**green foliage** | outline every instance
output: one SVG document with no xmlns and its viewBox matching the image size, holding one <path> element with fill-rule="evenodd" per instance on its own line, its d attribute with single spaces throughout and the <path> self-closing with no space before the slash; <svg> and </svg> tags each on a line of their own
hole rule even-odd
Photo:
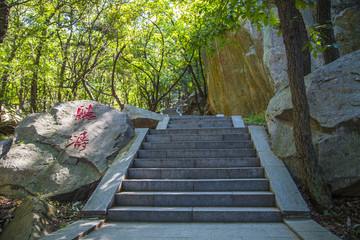
<svg viewBox="0 0 360 240">
<path fill-rule="evenodd" d="M 309 33 L 310 39 L 309 37 L 309 41 L 303 48 L 304 51 L 307 47 L 311 53 L 312 52 L 314 58 L 317 58 L 318 54 L 318 52 L 323 52 L 330 48 L 338 48 L 340 47 L 340 43 L 336 43 L 331 45 L 324 45 L 326 36 L 324 34 L 321 30 L 330 26 L 315 24 L 314 23 L 313 28 L 306 29 Z"/>
<path fill-rule="evenodd" d="M 254 114 L 254 113 L 252 114 L 248 117 L 243 119 L 244 123 L 251 124 L 259 125 L 264 126 L 266 125 L 265 120 L 265 111 L 262 111 L 262 112 L 258 114 Z"/>
<path fill-rule="evenodd" d="M 324 211 L 324 215 L 331 215 L 335 217 L 336 218 L 342 218 L 344 213 L 342 212 L 337 213 L 334 209 L 333 205 L 331 205 L 329 209 L 325 210 Z"/>
</svg>

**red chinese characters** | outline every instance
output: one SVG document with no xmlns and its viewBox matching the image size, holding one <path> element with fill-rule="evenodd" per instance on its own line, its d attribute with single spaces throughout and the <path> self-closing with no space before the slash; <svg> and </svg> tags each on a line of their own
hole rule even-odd
<svg viewBox="0 0 360 240">
<path fill-rule="evenodd" d="M 97 117 L 95 116 L 93 111 L 90 111 L 93 109 L 91 103 L 89 106 L 84 109 L 84 106 L 82 106 L 79 108 L 78 108 L 75 120 L 85 119 L 90 120 L 94 119 Z"/>
<path fill-rule="evenodd" d="M 72 144 L 74 149 L 79 149 L 79 151 L 81 151 L 85 150 L 87 145 L 89 141 L 86 137 L 87 132 L 85 130 L 84 132 L 79 135 L 81 136 L 74 136 L 75 140 L 73 140 L 73 138 L 70 139 L 71 143 L 64 148 L 66 148 L 70 147 Z"/>
</svg>

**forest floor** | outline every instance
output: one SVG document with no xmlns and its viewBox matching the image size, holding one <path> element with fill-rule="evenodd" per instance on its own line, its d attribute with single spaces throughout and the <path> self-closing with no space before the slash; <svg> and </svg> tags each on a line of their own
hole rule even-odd
<svg viewBox="0 0 360 240">
<path fill-rule="evenodd" d="M 328 210 L 323 211 L 318 208 L 309 200 L 309 196 L 304 191 L 302 186 L 298 186 L 298 187 L 306 202 L 311 211 L 311 219 L 312 219 L 333 233 L 343 240 L 360 240 L 360 197 L 354 198 L 333 198 L 333 206 Z"/>
<path fill-rule="evenodd" d="M 311 211 L 311 218 L 340 238 L 346 240 L 360 240 L 360 198 L 338 198 L 334 199 L 334 205 L 327 211 L 323 212 L 318 209 L 310 202 L 308 197 L 301 188 L 299 188 Z M 60 203 L 56 201 L 50 202 L 59 210 L 57 221 L 54 225 L 59 229 L 65 227 L 73 222 L 81 219 L 80 211 L 85 202 Z M 22 201 L 18 199 L 10 199 L 0 196 L 0 237 L 2 232 L 14 217 L 15 211 L 18 206 Z"/>
<path fill-rule="evenodd" d="M 50 201 L 48 203 L 56 207 L 57 211 L 58 210 L 56 222 L 53 222 L 52 225 L 59 229 L 63 228 L 72 223 L 82 218 L 81 217 L 80 211 L 86 202 L 66 202 Z M 0 235 L 11 222 L 13 220 L 17 207 L 23 202 L 19 199 L 11 199 L 1 196 L 0 197 Z"/>
</svg>

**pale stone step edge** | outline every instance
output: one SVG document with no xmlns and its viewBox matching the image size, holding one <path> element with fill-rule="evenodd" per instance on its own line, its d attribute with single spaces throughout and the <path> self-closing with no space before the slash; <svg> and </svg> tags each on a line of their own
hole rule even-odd
<svg viewBox="0 0 360 240">
<path fill-rule="evenodd" d="M 65 228 L 59 230 L 41 238 L 41 240 L 52 240 L 65 239 L 69 240 L 80 239 L 91 232 L 96 230 L 100 228 L 105 222 L 105 220 L 80 220 L 71 224 Z"/>
<path fill-rule="evenodd" d="M 145 137 L 149 130 L 148 128 L 138 128 L 134 130 L 137 133 L 136 138 L 132 144 L 129 150 L 124 154 L 120 154 L 116 157 L 114 161 L 85 205 L 81 212 L 85 218 L 102 217 L 106 217 L 107 211 L 113 204 L 115 200 L 115 195 L 120 189 L 123 178 L 124 179 L 128 169 L 141 145 L 145 139 Z"/>
<path fill-rule="evenodd" d="M 270 148 L 269 139 L 264 128 L 260 126 L 249 126 L 249 131 L 259 158 L 260 158 L 260 163 L 264 168 L 265 174 L 269 180 L 271 190 L 275 193 L 276 203 L 277 207 L 280 209 L 283 219 L 306 219 L 310 218 L 310 211 L 292 178 L 283 162 L 276 157 L 272 152 Z"/>
</svg>

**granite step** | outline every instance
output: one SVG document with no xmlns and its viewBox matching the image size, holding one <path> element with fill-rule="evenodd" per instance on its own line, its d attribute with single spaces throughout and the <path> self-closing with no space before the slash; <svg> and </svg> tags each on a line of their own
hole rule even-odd
<svg viewBox="0 0 360 240">
<path fill-rule="evenodd" d="M 207 119 L 172 119 L 172 117 L 169 121 L 170 124 L 200 124 L 198 123 L 207 124 L 213 124 L 224 123 L 228 123 L 232 124 L 232 119 L 230 118 L 225 118 Z"/>
<path fill-rule="evenodd" d="M 169 206 L 176 207 L 239 207 L 271 207 L 275 205 L 275 198 L 273 193 L 264 191 L 253 191 L 249 192 L 241 191 L 226 191 L 218 192 L 214 191 L 210 192 L 178 192 L 121 192 L 116 194 L 115 201 L 116 205 L 147 206 L 152 206 L 165 207 Z"/>
<path fill-rule="evenodd" d="M 130 179 L 231 179 L 254 178 L 264 178 L 264 169 L 261 167 L 242 167 L 240 168 L 129 168 L 127 178 Z"/>
<path fill-rule="evenodd" d="M 146 138 L 146 142 L 169 142 L 190 141 L 218 141 L 235 142 L 245 140 L 250 140 L 250 135 L 247 133 L 243 133 L 241 134 L 233 134 L 211 135 L 202 135 L 186 134 L 168 135 L 164 134 L 152 135 L 147 135 Z"/>
<path fill-rule="evenodd" d="M 199 142 L 170 142 L 166 143 L 162 142 L 163 143 L 144 142 L 142 145 L 142 149 L 145 150 L 170 149 L 174 149 L 178 150 L 183 149 L 189 150 L 187 149 L 239 149 L 250 148 L 254 147 L 252 141 L 248 140 L 240 140 L 242 141 L 232 142 Z"/>
<path fill-rule="evenodd" d="M 195 129 L 170 129 L 158 130 L 150 129 L 150 135 L 161 134 L 169 135 L 169 134 L 173 135 L 174 134 L 183 134 L 204 135 L 212 135 L 237 134 L 241 134 L 248 133 L 248 130 L 245 128 L 199 128 Z"/>
<path fill-rule="evenodd" d="M 233 127 L 233 123 L 231 122 L 229 123 L 211 123 L 213 124 L 199 123 L 186 124 L 178 123 L 169 123 L 167 126 L 168 129 L 188 129 L 207 128 L 228 128 Z"/>
<path fill-rule="evenodd" d="M 177 149 L 170 150 L 166 149 L 160 150 L 139 150 L 137 154 L 137 158 L 228 158 L 251 157 L 256 157 L 256 151 L 252 148 L 244 148 L 242 149 L 181 149 L 175 150 Z"/>
<path fill-rule="evenodd" d="M 281 215 L 279 209 L 271 207 L 159 207 L 137 206 L 117 206 L 108 210 L 108 219 L 111 221 L 128 221 L 159 222 L 281 222 Z"/>
<path fill-rule="evenodd" d="M 135 191 L 172 191 L 174 190 L 187 192 L 192 191 L 202 192 L 205 191 L 269 191 L 269 183 L 267 179 L 263 178 L 253 178 L 251 179 L 185 179 L 171 179 L 173 180 L 165 179 L 128 179 L 123 181 L 121 190 L 126 192 Z"/>
<path fill-rule="evenodd" d="M 138 158 L 134 159 L 133 166 L 135 168 L 219 168 L 248 167 L 260 167 L 260 160 L 256 157 L 248 157 L 246 158 L 142 158 Z"/>
</svg>

